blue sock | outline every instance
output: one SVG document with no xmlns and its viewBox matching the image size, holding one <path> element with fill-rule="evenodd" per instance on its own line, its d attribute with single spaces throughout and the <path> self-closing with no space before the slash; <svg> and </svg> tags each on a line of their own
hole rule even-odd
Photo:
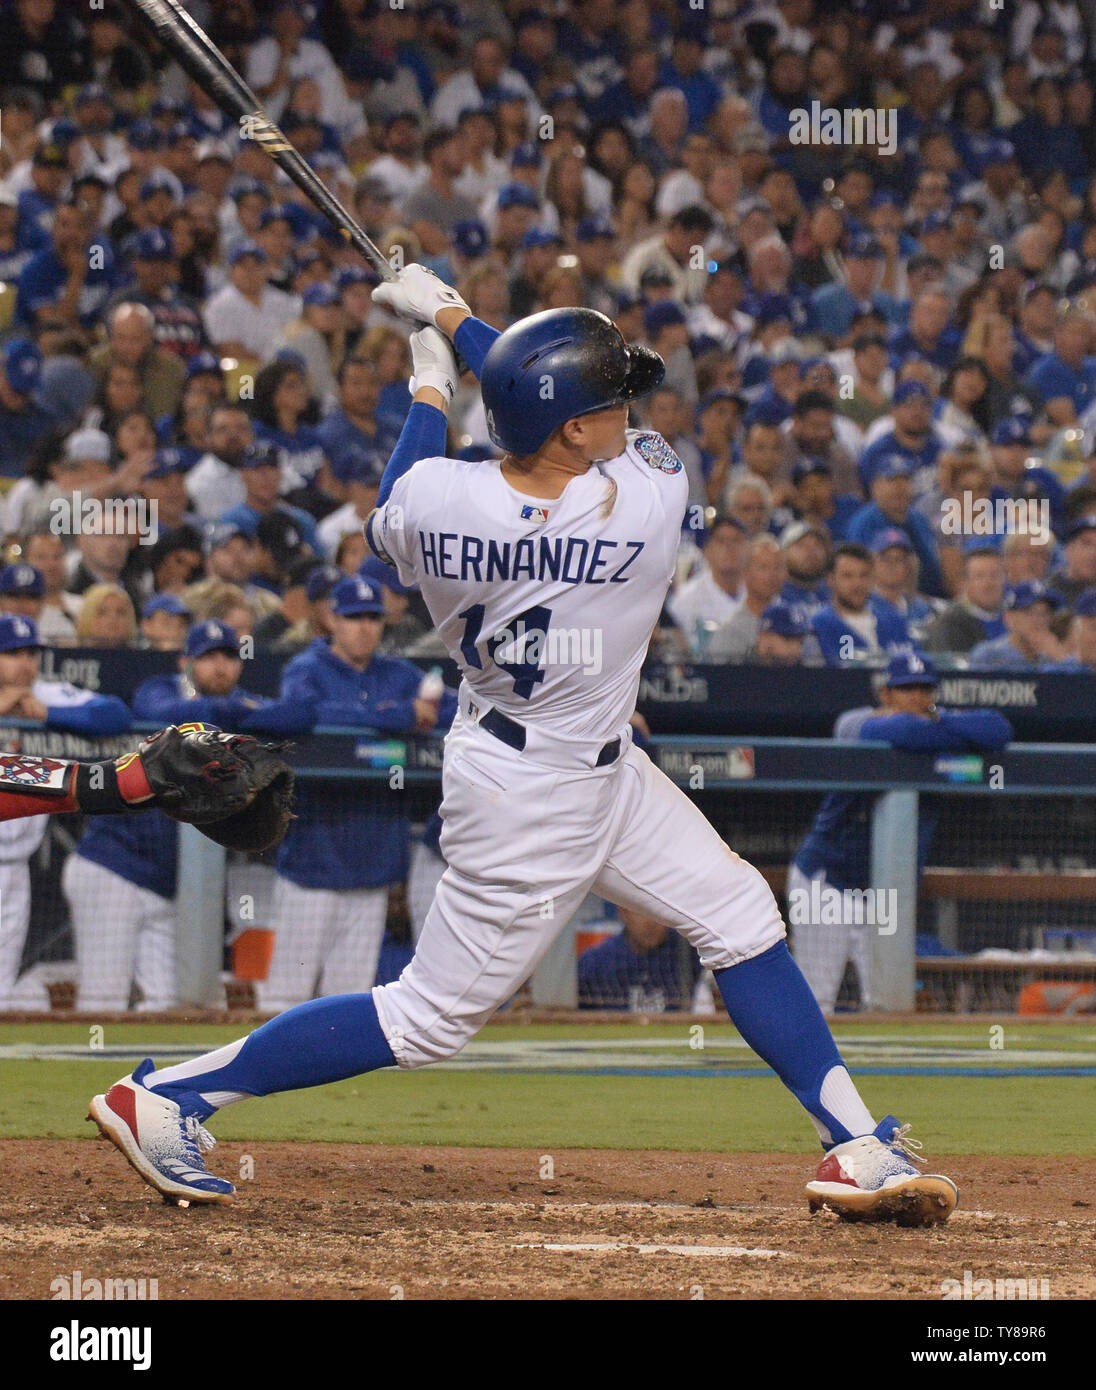
<svg viewBox="0 0 1096 1390">
<path fill-rule="evenodd" d="M 349 994 L 313 1000 L 279 1014 L 244 1039 L 193 1060 L 152 1072 L 144 1081 L 147 1087 L 174 1097 L 188 1096 L 187 1110 L 204 1118 L 231 1100 L 322 1085 L 397 1064 L 379 1023 L 376 1007 L 370 994 Z M 199 1108 L 190 1098 L 199 1094 L 205 1103 Z"/>
<path fill-rule="evenodd" d="M 769 1064 L 812 1117 L 825 1147 L 874 1131 L 874 1122 L 856 1091 L 817 1002 L 783 940 L 760 955 L 713 975 L 732 1021 L 748 1045 Z"/>
</svg>

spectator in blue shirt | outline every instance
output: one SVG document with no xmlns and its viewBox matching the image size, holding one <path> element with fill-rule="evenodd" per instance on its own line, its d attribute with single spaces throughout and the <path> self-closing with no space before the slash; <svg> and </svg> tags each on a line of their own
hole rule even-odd
<svg viewBox="0 0 1096 1390">
<path fill-rule="evenodd" d="M 858 474 L 865 493 L 869 492 L 875 466 L 882 459 L 897 453 L 908 456 L 916 472 L 926 468 L 934 470 L 941 446 L 932 426 L 932 394 L 924 383 L 915 379 L 899 381 L 894 393 L 892 414 L 893 428 L 880 436 L 863 451 L 858 464 Z"/>
<path fill-rule="evenodd" d="M 345 360 L 338 373 L 338 408 L 324 418 L 317 428 L 317 437 L 336 477 L 343 457 L 352 447 L 372 454 L 380 464 L 382 470 L 398 437 L 377 422 L 376 411 L 380 396 L 380 385 L 375 366 L 367 360 L 352 357 Z"/>
<path fill-rule="evenodd" d="M 878 657 L 909 642 L 909 633 L 904 620 L 897 612 L 872 605 L 871 596 L 874 579 L 874 557 L 866 546 L 845 542 L 836 549 L 830 578 L 831 600 L 813 616 L 812 627 L 827 666 L 838 666 L 872 657 Z"/>
<path fill-rule="evenodd" d="M 1096 380 L 1096 358 L 1089 355 L 1092 345 L 1092 322 L 1088 313 L 1079 309 L 1068 309 L 1059 315 L 1055 326 L 1053 351 L 1040 358 L 1031 369 L 1026 380 L 1044 401 L 1047 418 L 1056 428 L 1073 424 L 1092 402 Z"/>
<path fill-rule="evenodd" d="M 1041 581 L 1026 581 L 1011 587 L 1006 591 L 1004 603 L 1004 619 L 1007 630 L 1007 636 L 980 643 L 971 650 L 969 659 L 970 669 L 1033 672 L 1056 666 L 1067 660 L 1069 653 L 1051 629 L 1051 617 L 1062 605 L 1061 595 Z"/>
<path fill-rule="evenodd" d="M 670 61 L 663 69 L 664 84 L 680 89 L 684 94 L 688 108 L 689 130 L 696 131 L 702 129 L 725 95 L 715 80 L 704 70 L 703 63 L 707 41 L 707 30 L 702 16 L 694 13 L 683 18 L 673 41 Z"/>
<path fill-rule="evenodd" d="M 269 441 L 261 440 L 245 448 L 238 467 L 245 489 L 245 500 L 225 512 L 218 520 L 237 526 L 244 534 L 254 538 L 262 519 L 275 513 L 283 515 L 295 522 L 305 543 L 317 554 L 320 548 L 316 536 L 315 521 L 309 513 L 280 500 L 279 496 L 282 480 L 280 451 Z"/>
<path fill-rule="evenodd" d="M 33 395 L 40 382 L 42 370 L 42 355 L 37 345 L 28 338 L 18 337 L 9 340 L 0 352 L 0 476 L 15 478 L 23 476 L 37 446 L 57 425 L 55 418 L 34 401 Z"/>
<path fill-rule="evenodd" d="M 32 257 L 19 276 L 16 303 L 16 318 L 22 325 L 31 326 L 43 318 L 91 329 L 98 324 L 101 312 L 114 289 L 115 271 L 113 249 L 103 233 L 94 234 L 84 204 L 70 201 L 58 207 L 52 227 L 50 244 Z"/>
<path fill-rule="evenodd" d="M 822 460 L 803 456 L 796 461 L 791 470 L 791 479 L 794 495 L 791 504 L 797 518 L 825 528 L 834 543 L 845 540 L 848 524 L 862 505 L 862 499 L 849 493 L 835 494 L 832 468 Z"/>
<path fill-rule="evenodd" d="M 945 371 L 953 365 L 959 353 L 961 337 L 958 329 L 951 325 L 951 304 L 947 294 L 939 288 L 930 285 L 912 302 L 908 327 L 892 332 L 888 341 L 892 364 L 896 369 L 912 354 L 918 354 L 927 359 L 935 366 Z"/>
<path fill-rule="evenodd" d="M 844 339 L 850 331 L 855 316 L 876 309 L 890 319 L 896 306 L 893 297 L 879 290 L 878 286 L 885 259 L 882 246 L 873 236 L 859 233 L 851 239 L 845 254 L 844 283 L 830 283 L 815 290 L 812 298 L 815 324 L 818 332 L 834 344 Z"/>
<path fill-rule="evenodd" d="M 932 526 L 924 514 L 913 508 L 913 470 L 908 457 L 896 453 L 882 459 L 875 465 L 871 485 L 871 500 L 858 509 L 847 524 L 846 533 L 850 541 L 868 545 L 879 531 L 895 527 L 906 533 L 920 562 L 921 589 L 932 597 L 946 597 Z"/>
<path fill-rule="evenodd" d="M 1032 420 L 1028 417 L 1012 416 L 998 421 L 991 434 L 992 469 L 990 493 L 992 501 L 1025 500 L 1045 504 L 1046 516 L 1035 513 L 1029 528 L 1061 533 L 1064 528 L 1065 491 L 1059 479 L 1032 456 L 1035 448 L 1031 435 Z"/>
<path fill-rule="evenodd" d="M 831 541 L 828 531 L 816 523 L 806 520 L 796 520 L 786 527 L 779 537 L 788 577 L 781 591 L 780 600 L 799 609 L 810 619 L 830 601 L 830 589 L 825 577 L 829 571 L 831 563 Z"/>
<path fill-rule="evenodd" d="M 871 601 L 876 610 L 895 614 L 905 621 L 912 640 L 920 646 L 922 632 L 938 611 L 931 602 L 916 590 L 916 576 L 917 568 L 912 545 L 905 531 L 895 528 L 884 528 L 873 537 L 869 547 L 875 556 L 874 585 Z"/>
</svg>

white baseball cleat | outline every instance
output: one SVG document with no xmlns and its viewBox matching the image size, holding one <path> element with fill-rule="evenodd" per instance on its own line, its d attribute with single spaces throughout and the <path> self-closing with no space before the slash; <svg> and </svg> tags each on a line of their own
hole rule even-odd
<svg viewBox="0 0 1096 1390">
<path fill-rule="evenodd" d="M 163 1195 L 166 1201 L 181 1205 L 230 1201 L 235 1190 L 232 1184 L 207 1172 L 203 1155 L 214 1147 L 215 1141 L 193 1114 L 187 1116 L 177 1102 L 145 1087 L 144 1078 L 155 1068 L 151 1059 L 144 1060 L 130 1076 L 114 1084 L 105 1095 L 95 1095 L 90 1104 L 88 1118 L 97 1124 L 102 1134 L 115 1145 L 144 1180 Z"/>
<path fill-rule="evenodd" d="M 894 1116 L 887 1116 L 872 1133 L 832 1147 L 821 1162 L 815 1179 L 805 1185 L 811 1214 L 827 1206 L 844 1220 L 873 1222 L 892 1221 L 901 1226 L 925 1226 L 944 1223 L 958 1204 L 958 1188 L 944 1175 L 920 1173 L 913 1152 L 921 1147 L 920 1142 L 906 1138 L 910 1125 L 902 1126 Z"/>
</svg>

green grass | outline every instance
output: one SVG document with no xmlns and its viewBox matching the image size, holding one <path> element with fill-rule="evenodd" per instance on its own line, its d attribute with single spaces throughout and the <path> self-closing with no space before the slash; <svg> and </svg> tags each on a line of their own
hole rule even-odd
<svg viewBox="0 0 1096 1390">
<path fill-rule="evenodd" d="M 217 1116 L 213 1127 L 219 1138 L 247 1141 L 326 1141 L 531 1147 L 545 1152 L 572 1147 L 738 1151 L 777 1150 L 813 1153 L 814 1133 L 797 1104 L 774 1078 L 597 1076 L 423 1070 L 410 1073 L 383 1072 L 322 1088 L 242 1103 Z M 1096 1135 L 1096 1078 L 861 1076 L 857 1085 L 877 1116 L 890 1111 L 912 1122 L 928 1153 L 1092 1154 Z M 0 1060 L 0 1137 L 92 1137 L 94 1129 L 84 1121 L 88 1097 L 115 1081 L 125 1066 L 117 1061 Z M 684 1038 L 682 1025 L 495 1026 L 482 1035 L 487 1041 Z M 837 1035 L 915 1040 L 926 1045 L 988 1046 L 988 1025 L 943 1024 L 839 1025 Z M 240 1035 L 230 1026 L 137 1023 L 106 1026 L 110 1045 L 185 1041 L 198 1051 Z M 1006 1045 L 1077 1050 L 1079 1061 L 1091 1062 L 1096 1049 L 1091 1029 L 1006 1025 Z M 0 1025 L 0 1043 L 87 1043 L 89 1029 L 83 1024 Z M 711 1025 L 711 1036 L 730 1036 L 727 1023 Z"/>
</svg>

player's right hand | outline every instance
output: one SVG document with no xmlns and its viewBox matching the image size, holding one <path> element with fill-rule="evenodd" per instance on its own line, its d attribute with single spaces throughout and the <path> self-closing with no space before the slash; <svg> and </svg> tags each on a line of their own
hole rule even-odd
<svg viewBox="0 0 1096 1390">
<path fill-rule="evenodd" d="M 468 306 L 456 290 L 447 285 L 434 273 L 418 263 L 412 263 L 398 272 L 394 280 L 380 283 L 372 292 L 373 300 L 402 316 L 426 324 L 436 326 L 436 314 L 444 308 L 462 309 L 470 313 Z"/>
<path fill-rule="evenodd" d="M 437 327 L 425 326 L 409 336 L 413 367 L 413 374 L 409 383 L 411 395 L 424 386 L 432 387 L 445 397 L 447 403 L 451 403 L 459 380 L 459 369 L 453 349 L 448 340 Z"/>
</svg>

